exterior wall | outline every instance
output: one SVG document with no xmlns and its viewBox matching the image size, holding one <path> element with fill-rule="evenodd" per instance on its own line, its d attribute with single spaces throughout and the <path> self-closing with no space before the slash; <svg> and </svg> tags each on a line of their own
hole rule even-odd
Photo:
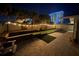
<svg viewBox="0 0 79 59">
<path fill-rule="evenodd" d="M 60 25 L 56 25 L 56 28 L 61 29 L 63 29 L 69 31 L 73 31 L 73 29 L 74 25 L 66 25 L 62 24 Z"/>
<path fill-rule="evenodd" d="M 0 24 L 0 33 L 3 33 L 4 31 L 2 24 Z"/>
<path fill-rule="evenodd" d="M 10 31 L 16 31 L 21 30 L 21 26 L 9 24 L 8 27 L 8 31 L 12 32 Z"/>
<path fill-rule="evenodd" d="M 6 24 L 2 25 L 2 29 L 0 25 L 0 32 L 4 32 L 2 31 L 9 32 L 21 30 L 21 26 L 10 24 Z"/>
<path fill-rule="evenodd" d="M 79 43 L 79 15 L 77 16 L 75 16 L 74 19 L 75 24 L 74 25 L 74 41 L 78 43 Z"/>
</svg>

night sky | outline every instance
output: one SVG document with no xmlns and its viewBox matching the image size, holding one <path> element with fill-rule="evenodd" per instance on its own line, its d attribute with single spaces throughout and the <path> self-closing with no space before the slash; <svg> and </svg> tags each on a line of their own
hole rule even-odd
<svg viewBox="0 0 79 59">
<path fill-rule="evenodd" d="M 35 11 L 40 14 L 48 14 L 53 12 L 62 11 L 63 9 L 64 13 L 64 16 L 73 15 L 78 15 L 79 13 L 79 4 L 77 3 L 68 3 L 70 4 L 66 3 L 27 3 L 23 4 L 25 3 L 21 4 L 17 3 L 19 4 L 12 4 L 13 8 L 19 8 L 28 10 Z"/>
</svg>

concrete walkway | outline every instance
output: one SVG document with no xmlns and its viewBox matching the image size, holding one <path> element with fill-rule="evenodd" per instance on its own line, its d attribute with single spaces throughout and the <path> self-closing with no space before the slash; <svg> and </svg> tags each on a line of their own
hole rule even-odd
<svg viewBox="0 0 79 59">
<path fill-rule="evenodd" d="M 74 55 L 79 55 L 79 45 L 75 45 L 75 44 L 71 42 L 70 38 L 73 37 L 72 34 L 72 32 L 68 32 L 64 33 L 54 32 L 56 33 L 48 34 L 48 35 L 56 37 L 57 38 L 49 43 L 46 43 L 46 42 L 40 39 L 36 38 L 35 39 L 34 41 L 28 44 L 25 44 L 20 50 L 19 48 L 15 55 L 26 56 L 24 55 L 33 56 L 38 56 L 36 55 L 41 56 L 67 56 L 65 55 L 69 56 Z"/>
<path fill-rule="evenodd" d="M 51 55 L 49 56 L 53 55 L 62 56 L 64 55 L 65 56 L 75 55 L 79 55 L 79 49 L 78 45 L 75 45 L 75 44 L 71 42 L 70 38 L 73 36 L 71 34 L 73 33 L 64 33 L 66 34 L 62 33 L 58 33 L 61 34 L 61 36 L 60 37 L 56 37 L 58 38 L 56 39 L 50 43 L 42 49 L 43 53 L 43 54 L 40 55 Z M 54 35 L 58 36 L 60 35 L 57 35 L 57 33 L 50 34 L 53 36 L 56 36 Z M 45 50 L 44 51 L 44 49 L 45 49 Z"/>
</svg>

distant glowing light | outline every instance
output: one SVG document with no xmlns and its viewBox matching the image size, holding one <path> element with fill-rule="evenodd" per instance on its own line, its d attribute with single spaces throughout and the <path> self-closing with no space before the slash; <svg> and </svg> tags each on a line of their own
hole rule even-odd
<svg viewBox="0 0 79 59">
<path fill-rule="evenodd" d="M 15 23 L 13 23 L 13 25 L 18 25 Z"/>
<path fill-rule="evenodd" d="M 23 25 L 21 26 L 25 26 L 27 25 Z"/>
<path fill-rule="evenodd" d="M 9 22 L 6 23 L 11 24 L 10 20 Z"/>
<path fill-rule="evenodd" d="M 21 24 L 18 24 L 18 26 L 21 26 Z"/>
<path fill-rule="evenodd" d="M 25 26 L 28 27 L 28 25 Z"/>
</svg>

